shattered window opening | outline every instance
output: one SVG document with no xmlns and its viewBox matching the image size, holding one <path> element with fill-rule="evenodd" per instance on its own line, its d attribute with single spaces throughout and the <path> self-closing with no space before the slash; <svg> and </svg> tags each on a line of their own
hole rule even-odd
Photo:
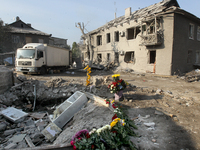
<svg viewBox="0 0 200 150">
<path fill-rule="evenodd" d="M 189 24 L 189 39 L 194 39 L 194 24 Z"/>
<path fill-rule="evenodd" d="M 135 27 L 127 29 L 128 36 L 127 37 L 128 40 L 135 39 L 140 32 L 140 27 Z"/>
<path fill-rule="evenodd" d="M 126 52 L 124 58 L 124 62 L 129 63 L 135 63 L 135 58 L 134 51 L 129 51 L 131 52 Z"/>
<path fill-rule="evenodd" d="M 155 51 L 150 51 L 149 57 L 150 55 L 149 59 L 150 57 L 149 62 L 150 64 L 154 64 L 156 60 L 156 51 L 154 50 Z"/>
<path fill-rule="evenodd" d="M 102 54 L 97 54 L 97 58 L 98 62 L 102 62 Z"/>
<path fill-rule="evenodd" d="M 119 42 L 119 31 L 116 31 L 115 34 L 115 42 Z"/>
<path fill-rule="evenodd" d="M 110 33 L 107 33 L 107 43 L 110 43 Z"/>
<path fill-rule="evenodd" d="M 98 36 L 97 37 L 97 46 L 102 45 L 102 36 L 100 35 Z"/>
<path fill-rule="evenodd" d="M 142 25 L 142 33 L 146 31 L 146 25 Z"/>
<path fill-rule="evenodd" d="M 110 62 L 110 53 L 107 53 L 107 62 Z"/>
</svg>

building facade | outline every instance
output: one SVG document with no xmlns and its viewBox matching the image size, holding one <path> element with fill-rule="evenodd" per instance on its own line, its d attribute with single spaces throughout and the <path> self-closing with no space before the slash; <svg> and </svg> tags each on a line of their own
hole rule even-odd
<svg viewBox="0 0 200 150">
<path fill-rule="evenodd" d="M 132 69 L 139 72 L 149 72 L 166 75 L 170 75 L 187 72 L 191 70 L 200 63 L 200 52 L 198 48 L 200 47 L 200 19 L 186 11 L 180 9 L 178 2 L 175 0 L 163 0 L 163 1 L 145 8 L 132 12 L 131 13 L 131 8 L 127 8 L 123 17 L 116 18 L 105 25 L 93 31 L 89 32 L 94 52 L 94 61 L 101 63 L 117 62 L 122 69 Z M 88 58 L 87 48 L 82 52 L 85 60 Z"/>
<path fill-rule="evenodd" d="M 49 37 L 51 37 L 51 34 L 48 34 L 35 29 L 31 27 L 31 24 L 25 23 L 18 17 L 16 17 L 16 21 L 10 24 L 9 25 L 9 26 L 11 30 L 10 32 L 11 32 L 12 43 L 8 43 L 6 46 L 7 48 L 7 52 L 15 51 L 16 49 L 24 46 L 25 44 L 30 43 L 42 43 L 49 44 Z"/>
</svg>

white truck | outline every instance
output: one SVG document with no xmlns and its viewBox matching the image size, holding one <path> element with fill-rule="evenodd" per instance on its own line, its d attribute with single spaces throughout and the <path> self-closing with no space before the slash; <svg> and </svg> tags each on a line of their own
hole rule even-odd
<svg viewBox="0 0 200 150">
<path fill-rule="evenodd" d="M 18 48 L 16 52 L 15 65 L 15 69 L 16 71 L 24 73 L 24 74 L 29 73 L 37 73 L 44 74 L 51 69 L 52 70 L 58 70 L 62 71 L 68 68 L 72 63 L 72 54 L 70 50 L 62 48 L 52 46 L 46 45 L 48 44 L 36 43 L 29 43 L 25 45 L 24 44 L 23 48 Z"/>
</svg>

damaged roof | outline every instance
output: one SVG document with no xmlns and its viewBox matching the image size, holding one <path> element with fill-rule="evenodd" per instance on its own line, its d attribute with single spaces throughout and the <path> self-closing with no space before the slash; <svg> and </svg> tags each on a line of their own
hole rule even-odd
<svg viewBox="0 0 200 150">
<path fill-rule="evenodd" d="M 40 35 L 47 36 L 51 36 L 51 34 L 48 34 L 35 29 L 30 26 L 30 24 L 27 24 L 20 20 L 17 20 L 19 21 L 15 21 L 14 23 L 9 24 L 9 26 L 11 29 L 11 33 L 15 33 L 30 34 Z"/>
<path fill-rule="evenodd" d="M 178 8 L 180 7 L 177 1 L 175 0 L 164 0 L 160 2 L 149 6 L 135 11 L 131 13 L 132 14 L 128 17 L 122 16 L 115 19 L 102 26 L 97 29 L 90 32 L 88 33 L 93 34 L 94 34 L 100 31 L 100 30 L 104 30 L 105 28 L 109 28 L 113 26 L 121 25 L 122 24 L 130 21 L 131 20 L 136 20 L 140 18 L 144 18 L 148 17 L 153 16 L 156 14 L 164 11 L 171 7 L 175 7 Z"/>
</svg>

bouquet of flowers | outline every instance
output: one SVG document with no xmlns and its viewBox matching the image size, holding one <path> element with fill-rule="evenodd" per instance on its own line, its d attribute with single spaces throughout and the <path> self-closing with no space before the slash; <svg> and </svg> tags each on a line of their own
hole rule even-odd
<svg viewBox="0 0 200 150">
<path fill-rule="evenodd" d="M 120 77 L 120 74 L 114 74 L 113 76 L 112 74 L 113 82 L 112 83 L 108 85 L 108 87 L 111 93 L 117 93 L 117 92 L 125 89 L 128 84 L 128 83 L 118 77 Z"/>
</svg>

